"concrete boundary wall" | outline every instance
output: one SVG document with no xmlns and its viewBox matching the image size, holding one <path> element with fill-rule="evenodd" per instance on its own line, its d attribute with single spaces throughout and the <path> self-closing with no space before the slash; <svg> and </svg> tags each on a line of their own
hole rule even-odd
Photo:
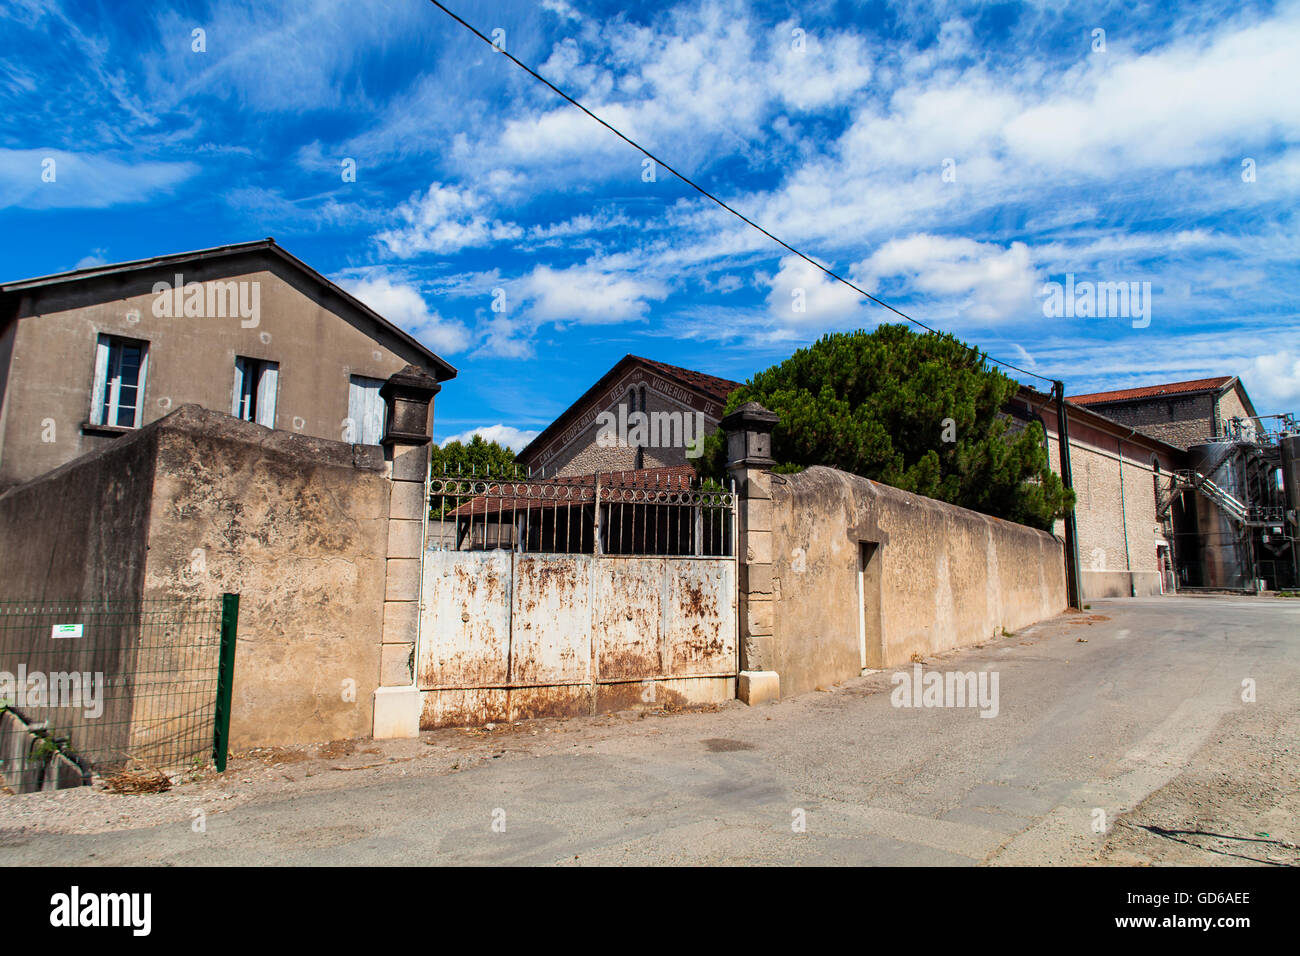
<svg viewBox="0 0 1300 956">
<path fill-rule="evenodd" d="M 770 513 L 770 564 L 773 643 L 770 666 L 779 674 L 782 697 L 859 675 L 862 668 L 894 667 L 908 662 L 913 654 L 926 655 L 976 644 L 1062 612 L 1067 605 L 1062 541 L 1047 533 L 906 492 L 830 468 L 813 467 L 795 475 L 768 475 L 770 498 L 760 509 Z"/>
<path fill-rule="evenodd" d="M 374 692 L 379 685 L 388 545 L 391 466 L 378 446 L 357 446 L 272 430 L 190 404 L 104 448 L 0 495 L 0 598 L 51 602 L 220 596 L 224 591 L 241 594 L 231 727 L 231 748 L 305 743 L 371 734 Z"/>
<path fill-rule="evenodd" d="M 296 744 L 371 734 L 373 693 L 379 684 L 389 518 L 389 483 L 382 449 L 275 431 L 190 405 L 161 423 L 149 527 L 144 597 L 214 597 L 227 592 L 241 594 L 231 727 L 232 748 Z"/>
</svg>

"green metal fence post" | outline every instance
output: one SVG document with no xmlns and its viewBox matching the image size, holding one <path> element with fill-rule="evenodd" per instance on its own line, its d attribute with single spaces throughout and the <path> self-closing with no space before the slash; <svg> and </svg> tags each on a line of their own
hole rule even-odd
<svg viewBox="0 0 1300 956">
<path fill-rule="evenodd" d="M 215 712 L 214 749 L 213 755 L 217 772 L 224 772 L 227 761 L 231 705 L 233 685 L 239 599 L 239 594 L 223 594 L 222 603 L 220 652 Z"/>
</svg>

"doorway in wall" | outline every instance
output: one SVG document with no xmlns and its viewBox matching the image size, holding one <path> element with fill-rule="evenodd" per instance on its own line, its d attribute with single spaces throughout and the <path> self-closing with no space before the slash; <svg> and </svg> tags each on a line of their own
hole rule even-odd
<svg viewBox="0 0 1300 956">
<path fill-rule="evenodd" d="M 881 617 L 881 585 L 879 544 L 875 542 L 860 542 L 859 549 L 858 576 L 859 634 L 860 666 L 862 670 L 881 668 L 885 665 L 885 658 Z"/>
<path fill-rule="evenodd" d="M 1163 543 L 1157 543 L 1157 567 L 1159 571 L 1161 594 L 1173 593 L 1176 589 L 1175 584 L 1173 565 L 1171 558 L 1169 544 Z"/>
</svg>

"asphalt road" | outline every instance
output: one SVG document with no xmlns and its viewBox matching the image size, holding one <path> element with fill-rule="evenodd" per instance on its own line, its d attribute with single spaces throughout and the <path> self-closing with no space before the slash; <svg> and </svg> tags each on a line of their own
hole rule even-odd
<svg viewBox="0 0 1300 956">
<path fill-rule="evenodd" d="M 209 791 L 181 787 L 157 799 L 175 800 L 175 819 L 141 828 L 123 813 L 121 829 L 90 833 L 50 832 L 0 817 L 0 865 L 107 863 L 134 865 L 633 864 L 935 864 L 1116 862 L 1104 851 L 1123 815 L 1176 780 L 1213 746 L 1215 772 L 1236 782 L 1215 795 L 1248 828 L 1257 817 L 1285 827 L 1270 801 L 1248 800 L 1259 755 L 1235 755 L 1239 736 L 1269 751 L 1276 777 L 1295 779 L 1297 756 L 1292 740 L 1272 740 L 1300 709 L 1300 601 L 1198 597 L 1094 602 L 1091 612 L 1059 619 L 985 646 L 931 660 L 927 670 L 997 672 L 998 714 L 987 719 L 971 708 L 900 708 L 891 705 L 890 671 L 756 709 L 735 704 L 716 712 L 596 719 L 542 734 L 517 728 L 468 765 L 412 758 L 400 771 L 333 774 L 327 790 L 292 784 L 223 810 Z M 204 833 L 191 826 L 189 804 L 207 807 Z M 1254 681 L 1255 702 L 1242 701 L 1243 681 Z M 1201 813 L 1179 803 L 1174 816 Z M 1119 862 L 1146 862 L 1142 851 Z"/>
</svg>

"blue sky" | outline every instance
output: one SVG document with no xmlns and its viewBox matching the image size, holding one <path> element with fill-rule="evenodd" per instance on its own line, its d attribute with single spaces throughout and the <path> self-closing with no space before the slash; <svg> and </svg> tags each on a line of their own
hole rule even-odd
<svg viewBox="0 0 1300 956">
<path fill-rule="evenodd" d="M 1242 374 L 1261 413 L 1300 410 L 1300 252 L 1295 214 L 1300 182 L 1300 5 L 1260 3 L 968 4 L 667 2 L 651 4 L 448 0 L 448 5 L 608 120 L 776 234 L 911 314 L 1021 366 L 1066 381 L 1069 394 L 1219 374 Z M 0 9 L 0 278 L 12 279 L 268 236 L 402 325 L 462 370 L 438 397 L 437 439 L 481 428 L 517 444 L 547 423 L 628 351 L 741 380 L 831 330 L 870 327 L 890 317 L 718 209 L 662 169 L 647 183 L 641 155 L 558 98 L 423 0 L 168 3 L 136 4 L 9 0 Z M 1044 282 L 1151 282 L 1150 325 L 1137 329 L 1129 318 L 1045 317 Z M 44 158 L 56 158 L 57 182 L 41 180 Z M 355 183 L 341 175 L 345 159 L 356 162 Z"/>
</svg>

